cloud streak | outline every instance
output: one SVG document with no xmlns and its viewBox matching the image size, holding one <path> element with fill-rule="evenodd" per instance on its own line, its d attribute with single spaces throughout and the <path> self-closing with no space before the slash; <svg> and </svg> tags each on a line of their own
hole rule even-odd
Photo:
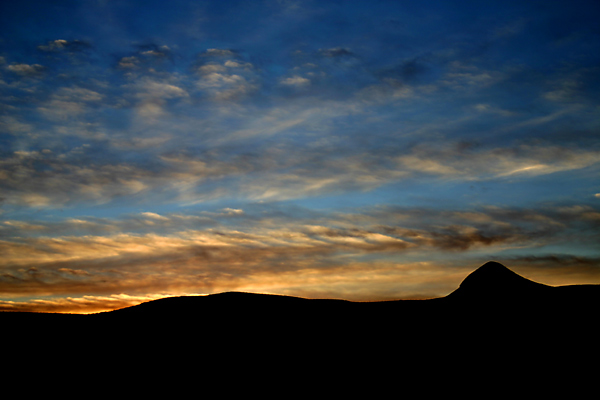
<svg viewBox="0 0 600 400">
<path fill-rule="evenodd" d="M 373 189 L 416 176 L 423 175 L 442 180 L 479 181 L 498 179 L 523 179 L 592 167 L 600 161 L 600 152 L 594 150 L 570 149 L 565 147 L 520 145 L 516 147 L 477 150 L 458 145 L 439 149 L 429 146 L 417 146 L 404 155 L 378 156 L 370 152 L 354 154 L 336 154 L 331 150 L 314 149 L 312 153 L 299 152 L 294 149 L 269 149 L 260 154 L 224 155 L 203 157 L 181 154 L 159 155 L 153 172 L 132 163 L 108 164 L 101 160 L 99 164 L 79 165 L 76 153 L 89 153 L 89 146 L 58 155 L 48 152 L 14 152 L 12 156 L 0 162 L 1 183 L 8 203 L 23 203 L 38 207 L 48 205 L 60 206 L 66 204 L 89 201 L 104 203 L 120 197 L 163 190 L 165 186 L 171 188 L 170 200 L 181 199 L 192 202 L 208 197 L 232 198 L 234 194 L 256 200 L 270 199 L 274 200 L 291 199 L 330 193 Z M 211 188 L 216 182 L 222 182 L 218 189 Z"/>
</svg>

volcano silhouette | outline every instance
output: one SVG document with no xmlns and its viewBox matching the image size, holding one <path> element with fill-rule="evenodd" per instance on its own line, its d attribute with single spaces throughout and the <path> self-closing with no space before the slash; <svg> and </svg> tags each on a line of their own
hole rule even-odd
<svg viewBox="0 0 600 400">
<path fill-rule="evenodd" d="M 490 261 L 483 265 L 466 277 L 460 285 L 458 289 L 451 293 L 448 298 L 453 300 L 472 301 L 485 301 L 498 300 L 525 301 L 552 294 L 549 290 L 553 287 L 532 281 L 517 274 L 498 262 Z"/>
</svg>

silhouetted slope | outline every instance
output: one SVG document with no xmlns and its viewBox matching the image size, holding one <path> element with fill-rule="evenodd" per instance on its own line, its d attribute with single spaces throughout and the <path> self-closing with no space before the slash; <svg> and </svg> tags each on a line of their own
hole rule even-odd
<svg viewBox="0 0 600 400">
<path fill-rule="evenodd" d="M 152 301 L 110 312 L 97 314 L 101 315 L 115 317 L 123 315 L 130 317 L 134 315 L 169 316 L 176 314 L 188 314 L 194 312 L 212 313 L 216 308 L 220 312 L 231 313 L 247 312 L 260 313 L 275 313 L 284 309 L 297 311 L 303 308 L 314 308 L 317 304 L 322 307 L 335 303 L 338 305 L 349 302 L 341 300 L 312 300 L 289 296 L 235 292 L 225 292 L 204 296 L 191 296 L 171 297 Z"/>
<path fill-rule="evenodd" d="M 355 384 L 366 384 L 371 398 L 373 390 L 411 385 L 419 391 L 432 385 L 460 384 L 460 390 L 467 384 L 505 385 L 505 375 L 530 377 L 537 372 L 553 373 L 569 358 L 569 370 L 573 370 L 575 362 L 588 361 L 589 349 L 596 346 L 596 310 L 600 300 L 600 285 L 552 287 L 533 282 L 516 274 L 498 263 L 489 262 L 470 274 L 453 293 L 443 298 L 427 300 L 408 300 L 366 303 L 337 300 L 312 300 L 286 296 L 232 292 L 201 296 L 165 298 L 110 312 L 88 315 L 0 313 L 3 344 L 21 349 L 18 368 L 25 371 L 31 360 L 48 360 L 62 363 L 62 371 L 76 369 L 84 372 L 91 366 L 102 366 L 96 375 L 120 382 L 104 365 L 125 365 L 122 375 L 138 390 L 140 383 L 152 393 L 154 379 L 134 379 L 128 374 L 139 370 L 155 373 L 157 381 L 190 382 L 205 389 L 229 390 L 233 387 L 244 392 L 260 387 L 261 393 L 275 382 L 290 391 L 298 387 L 311 388 L 313 394 L 322 391 L 323 384 L 335 393 L 356 394 Z"/>
<path fill-rule="evenodd" d="M 362 318 L 374 319 L 382 314 L 401 313 L 405 318 L 427 312 L 435 313 L 438 309 L 446 311 L 450 307 L 460 308 L 468 304 L 474 306 L 494 303 L 501 304 L 521 305 L 563 302 L 570 304 L 574 301 L 600 301 L 600 285 L 577 285 L 554 287 L 535 282 L 517 274 L 498 262 L 490 261 L 480 267 L 466 277 L 456 290 L 444 298 L 425 300 L 407 300 L 372 302 L 354 302 L 342 300 L 322 299 L 307 299 L 289 296 L 235 292 L 228 292 L 203 296 L 172 297 L 148 302 L 135 306 L 95 315 L 102 318 L 173 318 L 195 316 L 225 320 L 235 317 L 270 318 L 277 318 L 281 320 L 290 320 L 295 318 L 322 319 L 325 324 L 328 320 Z"/>
<path fill-rule="evenodd" d="M 596 306 L 600 306 L 600 285 L 571 285 L 554 287 L 535 282 L 521 276 L 499 263 L 490 261 L 479 268 L 466 277 L 456 290 L 443 299 L 456 304 L 452 307 L 459 309 L 492 306 L 498 309 L 503 309 L 508 312 L 528 311 L 541 313 L 546 316 L 553 313 L 555 318 L 576 315 L 584 314 Z"/>
<path fill-rule="evenodd" d="M 479 268 L 466 277 L 460 285 L 458 289 L 451 293 L 448 297 L 454 300 L 473 301 L 497 300 L 510 301 L 530 301 L 537 298 L 549 295 L 551 287 L 546 285 L 529 280 L 517 274 L 498 262 L 490 261 Z"/>
<path fill-rule="evenodd" d="M 519 275 L 497 262 L 488 262 L 467 276 L 456 290 L 444 298 L 425 300 L 405 300 L 378 302 L 353 302 L 341 300 L 313 300 L 287 296 L 232 292 L 209 295 L 165 298 L 114 311 L 84 316 L 54 314 L 0 313 L 0 322 L 28 336 L 33 331 L 43 331 L 49 334 L 68 329 L 86 334 L 100 335 L 111 341 L 125 331 L 130 336 L 151 334 L 157 337 L 179 337 L 182 341 L 197 336 L 205 340 L 240 342 L 241 336 L 245 342 L 284 345 L 289 340 L 303 343 L 341 336 L 354 340 L 390 340 L 396 336 L 422 341 L 434 332 L 463 332 L 486 325 L 530 327 L 561 323 L 580 324 L 587 321 L 600 303 L 600 285 L 581 285 L 553 287 L 534 282 Z"/>
</svg>

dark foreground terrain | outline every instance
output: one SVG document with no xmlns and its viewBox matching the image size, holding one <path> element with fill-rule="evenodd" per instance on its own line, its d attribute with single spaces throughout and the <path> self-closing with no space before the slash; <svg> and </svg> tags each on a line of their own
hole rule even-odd
<svg viewBox="0 0 600 400">
<path fill-rule="evenodd" d="M 17 313 L 0 313 L 1 336 L 5 350 L 17 355 L 4 363 L 23 369 L 36 364 L 48 372 L 56 368 L 68 368 L 67 375 L 101 370 L 111 380 L 116 370 L 126 374 L 143 371 L 146 386 L 156 384 L 163 379 L 181 379 L 198 383 L 198 390 L 216 385 L 223 391 L 258 390 L 256 384 L 270 388 L 278 382 L 301 392 L 322 382 L 329 390 L 351 393 L 355 390 L 372 393 L 390 385 L 422 385 L 422 393 L 450 389 L 464 380 L 478 379 L 496 385 L 496 391 L 519 382 L 539 382 L 539 389 L 576 377 L 580 388 L 597 375 L 597 350 L 600 345 L 598 310 L 600 303 L 600 285 L 548 286 L 521 277 L 499 263 L 489 262 L 470 274 L 453 293 L 443 298 L 427 300 L 372 302 L 367 303 L 336 300 L 313 300 L 284 296 L 231 292 L 206 296 L 166 298 L 111 312 L 88 315 Z M 159 370 L 159 378 L 148 378 Z"/>
</svg>

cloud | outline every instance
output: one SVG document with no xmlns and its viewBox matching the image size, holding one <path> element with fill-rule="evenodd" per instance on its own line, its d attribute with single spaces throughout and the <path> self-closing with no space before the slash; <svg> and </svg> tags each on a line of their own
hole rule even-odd
<svg viewBox="0 0 600 400">
<path fill-rule="evenodd" d="M 138 54 L 145 57 L 158 58 L 163 58 L 170 57 L 172 52 L 170 47 L 166 45 L 159 45 L 151 43 L 149 44 L 138 45 Z"/>
<path fill-rule="evenodd" d="M 358 90 L 355 94 L 356 99 L 363 103 L 382 104 L 388 104 L 395 101 L 410 99 L 417 99 L 422 96 L 422 88 L 415 87 L 402 83 L 400 80 L 392 78 L 385 78 L 379 83 L 367 86 Z"/>
<path fill-rule="evenodd" d="M 210 61 L 206 62 L 203 60 L 193 68 L 199 76 L 196 86 L 205 94 L 209 95 L 213 99 L 219 101 L 233 101 L 241 99 L 257 91 L 260 86 L 260 81 L 252 63 L 243 61 L 237 58 L 237 54 L 229 50 L 210 49 L 203 56 L 210 56 Z M 219 61 L 213 61 L 215 57 Z"/>
<path fill-rule="evenodd" d="M 243 183 L 240 189 L 251 199 L 258 200 L 285 200 L 303 198 L 334 193 L 340 194 L 355 191 L 366 191 L 403 178 L 407 176 L 406 172 L 387 168 L 384 164 L 372 163 L 369 157 L 356 156 L 343 158 L 335 160 L 327 159 L 320 159 L 316 156 L 312 157 L 293 159 L 295 167 L 289 168 L 286 172 L 266 171 L 254 180 Z"/>
<path fill-rule="evenodd" d="M 217 285 L 219 290 L 238 285 L 246 285 L 255 279 L 274 280 L 279 276 L 319 267 L 321 262 L 314 263 L 314 257 L 321 258 L 341 251 L 360 252 L 386 251 L 393 248 L 405 248 L 406 244 L 399 240 L 371 232 L 355 231 L 350 232 L 319 230 L 309 226 L 307 233 L 290 231 L 285 229 L 249 232 L 227 229 L 196 231 L 189 230 L 174 236 L 120 234 L 106 237 L 64 237 L 51 240 L 42 238 L 29 240 L 25 243 L 2 243 L 2 250 L 8 257 L 0 284 L 0 291 L 5 296 L 41 294 L 50 291 L 63 294 L 124 292 L 133 293 L 159 291 L 164 293 L 171 291 L 204 292 L 212 290 Z M 330 274 L 331 270 L 325 262 L 323 273 Z"/>
<path fill-rule="evenodd" d="M 210 48 L 205 51 L 205 52 L 201 54 L 201 56 L 214 57 L 234 57 L 238 54 L 234 51 L 229 49 L 227 49 Z"/>
<path fill-rule="evenodd" d="M 480 103 L 473 106 L 474 109 L 478 112 L 488 114 L 494 114 L 505 117 L 511 117 L 519 114 L 513 111 L 507 110 L 485 103 Z"/>
<path fill-rule="evenodd" d="M 118 67 L 124 69 L 130 69 L 137 68 L 139 65 L 140 61 L 137 57 L 133 56 L 127 56 L 122 58 L 121 58 L 118 63 Z"/>
<path fill-rule="evenodd" d="M 4 221 L 4 224 L 9 226 L 14 227 L 21 231 L 34 231 L 45 230 L 46 228 L 45 226 L 41 225 L 37 225 L 29 223 L 22 221 L 15 221 L 7 220 L 9 221 Z"/>
<path fill-rule="evenodd" d="M 543 82 L 540 95 L 543 99 L 553 103 L 567 107 L 576 105 L 585 106 L 593 106 L 595 102 L 594 94 L 599 82 L 598 75 L 599 71 L 597 67 L 581 67 L 577 68 L 571 68 L 552 75 L 547 81 Z"/>
<path fill-rule="evenodd" d="M 506 78 L 506 74 L 500 71 L 483 69 L 474 65 L 466 64 L 458 61 L 454 61 L 450 65 L 448 70 L 437 84 L 443 87 L 447 87 L 456 90 L 464 91 L 465 90 L 479 90 L 490 87 Z"/>
<path fill-rule="evenodd" d="M 300 76 L 294 75 L 296 76 L 289 77 L 281 80 L 281 84 L 289 86 L 293 86 L 300 87 L 305 86 L 310 84 L 310 80 L 306 78 Z"/>
<path fill-rule="evenodd" d="M 43 52 L 48 52 L 52 53 L 65 51 L 68 52 L 80 52 L 91 48 L 90 44 L 84 41 L 78 40 L 66 41 L 68 40 L 59 39 L 58 40 L 50 41 L 45 45 L 40 45 L 36 48 Z"/>
<path fill-rule="evenodd" d="M 161 81 L 149 78 L 145 78 L 139 80 L 135 83 L 127 87 L 135 92 L 134 96 L 144 101 L 151 100 L 164 100 L 180 98 L 184 98 L 189 96 L 186 90 L 168 81 Z"/>
<path fill-rule="evenodd" d="M 93 163 L 83 164 L 77 161 L 79 154 L 30 153 L 34 156 L 23 157 L 23 153 L 17 153 L 10 157 L 6 158 L 0 162 L 0 174 L 3 178 L 1 183 L 7 204 L 26 204 L 33 207 L 59 207 L 72 202 L 107 202 L 116 197 L 124 195 L 133 195 L 146 189 L 148 185 L 145 181 L 152 178 L 152 174 L 130 165 L 104 163 L 97 165 Z M 82 152 L 88 151 L 82 148 Z"/>
<path fill-rule="evenodd" d="M 86 112 L 91 104 L 98 103 L 105 97 L 102 94 L 86 88 L 73 86 L 75 87 L 65 87 L 59 88 L 52 94 L 48 100 L 44 102 L 38 107 L 38 111 L 51 120 L 66 120 L 80 115 Z"/>
<path fill-rule="evenodd" d="M 243 76 L 236 74 L 222 74 L 214 72 L 204 75 L 198 83 L 198 87 L 212 94 L 213 98 L 217 100 L 234 100 L 248 94 L 257 89 L 256 84 L 250 82 Z"/>
<path fill-rule="evenodd" d="M 66 204 L 106 203 L 123 196 L 134 196 L 135 202 L 143 202 L 142 193 L 160 195 L 161 202 L 181 201 L 188 205 L 211 199 L 249 199 L 255 201 L 300 199 L 315 196 L 367 191 L 417 176 L 426 176 L 440 180 L 472 181 L 529 179 L 538 176 L 590 167 L 600 162 L 600 153 L 592 149 L 582 149 L 545 145 L 518 145 L 510 147 L 488 148 L 458 143 L 449 146 L 417 145 L 403 154 L 396 151 L 373 153 L 368 149 L 340 148 L 337 142 L 300 148 L 282 139 L 278 145 L 237 152 L 241 145 L 231 146 L 250 138 L 263 138 L 306 129 L 306 124 L 320 124 L 321 109 L 309 109 L 300 114 L 278 112 L 257 118 L 243 130 L 234 130 L 214 140 L 211 152 L 173 151 L 158 149 L 153 167 L 149 170 L 141 163 L 105 160 L 90 146 L 75 148 L 65 153 L 18 151 L 0 162 L 4 198 L 7 204 L 25 204 L 48 207 L 60 207 Z M 140 121 L 140 126 L 152 127 L 151 118 L 164 115 L 163 104 L 145 100 L 155 95 L 178 98 L 185 93 L 176 86 L 152 83 L 144 86 L 153 90 L 137 92 L 143 101 L 135 109 L 140 117 L 147 114 L 147 121 Z M 135 138 L 139 148 L 145 139 L 152 146 L 163 145 L 169 137 L 140 136 Z M 84 110 L 67 108 L 56 113 L 75 115 Z M 85 165 L 80 162 L 86 154 L 96 154 L 92 159 L 87 156 Z M 94 93 L 82 92 L 82 96 L 94 99 Z M 143 108 L 156 104 L 156 109 Z"/>
<path fill-rule="evenodd" d="M 64 313 L 81 313 L 88 314 L 114 310 L 132 306 L 145 302 L 155 300 L 160 298 L 169 297 L 168 294 L 151 294 L 139 296 L 134 296 L 123 294 L 113 294 L 106 296 L 93 296 L 71 297 L 56 299 L 39 299 L 32 301 L 0 301 L 0 311 L 14 311 Z"/>
<path fill-rule="evenodd" d="M 149 218 L 164 221 L 169 221 L 169 218 L 162 216 L 156 213 L 148 212 L 142 212 L 141 215 L 142 215 Z"/>
<path fill-rule="evenodd" d="M 36 77 L 41 75 L 46 69 L 45 67 L 39 64 L 11 64 L 6 67 L 6 69 L 21 76 L 28 77 Z"/>
<path fill-rule="evenodd" d="M 319 48 L 318 54 L 319 54 L 323 56 L 332 58 L 345 57 L 351 57 L 355 55 L 349 49 L 341 47 L 334 47 L 336 48 L 320 49 Z"/>
<path fill-rule="evenodd" d="M 160 45 L 151 43 L 134 46 L 138 49 L 137 50 L 119 58 L 116 65 L 117 69 L 126 71 L 126 76 L 131 77 L 137 77 L 139 73 L 157 74 L 162 71 L 164 67 L 170 65 L 167 61 L 172 61 L 173 57 L 172 51 L 170 47 L 166 45 Z"/>
<path fill-rule="evenodd" d="M 161 78 L 157 77 L 147 76 L 132 78 L 130 82 L 122 86 L 124 90 L 123 97 L 127 99 L 129 104 L 133 104 L 134 113 L 131 123 L 130 132 L 136 132 L 136 136 L 129 134 L 126 139 L 130 146 L 135 144 L 133 142 L 152 144 L 156 139 L 158 144 L 163 143 L 165 138 L 171 138 L 172 123 L 168 119 L 171 110 L 176 109 L 181 103 L 190 98 L 187 88 L 183 87 L 175 75 L 163 75 Z M 156 124 L 162 121 L 171 125 L 166 133 L 167 128 Z M 150 125 L 160 132 L 156 136 L 153 129 L 149 129 Z"/>
<path fill-rule="evenodd" d="M 29 207 L 38 208 L 52 207 L 56 205 L 55 204 L 52 198 L 48 196 L 41 195 L 36 193 L 24 193 L 19 196 L 19 201 Z"/>
<path fill-rule="evenodd" d="M 243 213 L 245 212 L 241 209 L 225 208 L 221 211 L 223 211 L 224 215 L 231 216 L 237 216 L 245 214 Z"/>
<path fill-rule="evenodd" d="M 561 102 L 570 102 L 574 100 L 577 96 L 580 90 L 581 83 L 573 79 L 568 79 L 559 83 L 556 88 L 547 92 L 542 96 L 547 99 L 552 101 Z"/>
<path fill-rule="evenodd" d="M 98 101 L 102 100 L 104 96 L 99 93 L 89 89 L 81 87 L 63 87 L 58 90 L 54 96 L 55 99 L 67 101 L 78 101 L 91 102 Z"/>
<path fill-rule="evenodd" d="M 253 64 L 248 62 L 237 61 L 231 60 L 227 60 L 224 64 L 225 67 L 233 68 L 237 68 L 248 69 L 254 68 Z"/>
<path fill-rule="evenodd" d="M 459 146 L 441 148 L 437 149 L 429 146 L 419 146 L 413 149 L 411 154 L 397 157 L 397 161 L 401 167 L 415 172 L 454 179 L 478 180 L 496 178 L 534 176 L 584 168 L 600 162 L 600 153 L 593 150 L 570 148 L 549 145 L 545 146 L 517 145 L 519 146 L 477 151 L 463 148 Z"/>
<path fill-rule="evenodd" d="M 227 68 L 222 64 L 212 63 L 208 63 L 197 67 L 197 72 L 198 72 L 203 75 L 208 75 L 214 73 L 218 73 L 216 74 L 222 73 L 227 71 Z"/>
</svg>

